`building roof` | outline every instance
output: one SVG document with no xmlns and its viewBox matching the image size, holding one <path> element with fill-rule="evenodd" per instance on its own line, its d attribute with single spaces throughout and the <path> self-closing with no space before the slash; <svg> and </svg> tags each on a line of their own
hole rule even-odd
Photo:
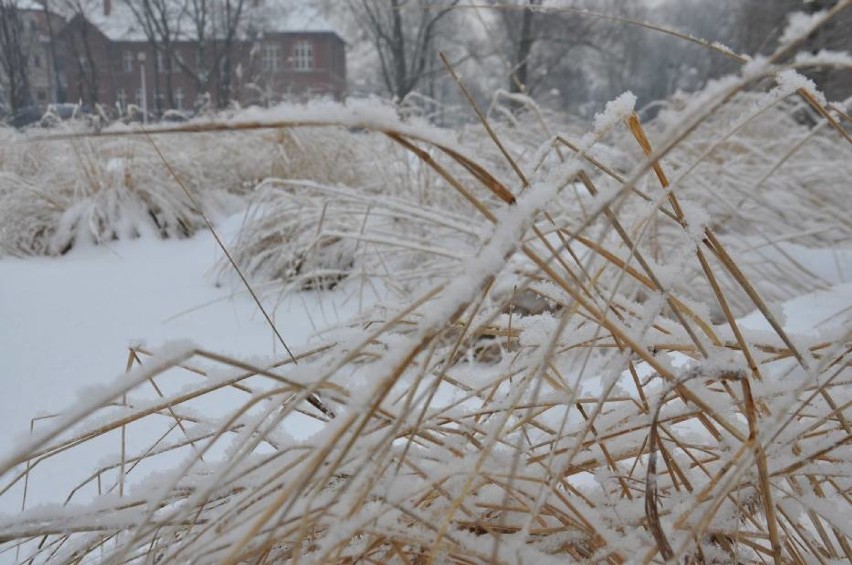
<svg viewBox="0 0 852 565">
<path fill-rule="evenodd" d="M 85 4 L 82 13 L 88 21 L 102 32 L 105 36 L 114 41 L 145 41 L 147 37 L 143 28 L 128 5 L 123 1 L 113 1 L 109 15 L 104 15 L 103 0 L 93 0 Z"/>
<path fill-rule="evenodd" d="M 260 2 L 259 6 L 250 8 L 248 14 L 253 24 L 258 29 L 269 32 L 326 32 L 339 33 L 335 29 L 313 4 L 309 2 L 295 2 L 291 0 L 268 0 Z"/>
<path fill-rule="evenodd" d="M 18 0 L 14 3 L 18 10 L 43 11 L 44 5 L 34 0 Z"/>
<path fill-rule="evenodd" d="M 294 32 L 325 32 L 338 34 L 338 32 L 309 0 L 258 0 L 255 7 L 255 0 L 244 0 L 242 20 L 237 34 L 243 38 L 251 33 Z M 81 0 L 83 15 L 108 38 L 113 41 L 146 41 L 147 37 L 144 29 L 127 0 L 111 0 L 112 4 L 109 15 L 104 15 L 103 0 Z M 174 40 L 191 41 L 197 39 L 198 34 L 186 3 L 175 0 L 171 3 L 174 8 L 171 18 Z M 212 25 L 207 31 L 209 37 L 223 34 L 222 30 L 213 29 Z M 211 2 L 215 9 L 222 9 L 221 2 Z M 221 21 L 221 18 L 209 18 L 211 22 Z M 24 2 L 34 2 L 34 0 L 18 0 Z"/>
</svg>

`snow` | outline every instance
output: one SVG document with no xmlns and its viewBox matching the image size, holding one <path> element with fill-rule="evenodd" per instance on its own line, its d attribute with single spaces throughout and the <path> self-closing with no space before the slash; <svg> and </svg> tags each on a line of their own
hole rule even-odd
<svg viewBox="0 0 852 565">
<path fill-rule="evenodd" d="M 151 237 L 94 247 L 84 247 L 59 258 L 0 259 L 0 377 L 3 383 L 0 411 L 3 415 L 0 437 L 0 461 L 29 439 L 30 419 L 38 415 L 55 414 L 110 391 L 107 384 L 124 374 L 129 346 L 145 342 L 155 349 L 166 343 L 189 339 L 198 347 L 237 357 L 282 355 L 282 350 L 261 314 L 246 293 L 231 287 L 216 288 L 213 268 L 222 256 L 210 232 L 205 231 L 186 241 L 166 241 Z M 307 346 L 316 332 L 345 320 L 356 312 L 358 300 L 348 301 L 346 291 L 342 289 L 322 295 L 304 291 L 284 301 L 277 310 L 270 299 L 265 305 L 290 349 L 298 350 Z M 227 241 L 233 239 L 241 223 L 242 213 L 225 220 L 220 228 Z M 56 500 L 62 489 L 45 488 L 34 499 Z M 311 429 L 290 429 L 295 436 L 306 435 Z M 35 422 L 36 436 L 41 426 L 46 427 L 46 422 Z M 3 505 L 0 512 L 13 510 Z"/>
<path fill-rule="evenodd" d="M 806 77 L 792 70 L 786 70 L 778 74 L 776 78 L 779 86 L 780 96 L 785 96 L 797 90 L 803 89 L 815 97 L 823 106 L 827 103 L 825 97 L 817 88 L 814 82 Z"/>
<path fill-rule="evenodd" d="M 812 335 L 818 335 L 822 332 L 849 327 L 852 323 L 852 249 L 840 247 L 828 250 L 812 249 L 797 245 L 783 243 L 768 252 L 768 257 L 777 258 L 784 253 L 825 283 L 824 287 L 800 295 L 778 306 L 780 319 L 784 320 L 785 329 L 793 333 Z M 741 325 L 750 330 L 772 332 L 771 327 L 759 311 L 755 311 L 741 319 Z"/>
<path fill-rule="evenodd" d="M 336 27 L 331 24 L 314 6 L 307 2 L 294 2 L 290 0 L 266 0 L 249 13 L 252 24 L 260 29 L 267 31 L 312 32 L 326 32 L 339 33 Z"/>
<path fill-rule="evenodd" d="M 627 91 L 622 94 L 617 98 L 607 103 L 603 112 L 594 116 L 594 127 L 596 132 L 603 132 L 630 116 L 634 112 L 637 99 L 633 92 Z"/>
<path fill-rule="evenodd" d="M 795 333 L 807 334 L 816 333 L 834 328 L 852 327 L 852 283 L 844 283 L 825 290 L 820 290 L 797 297 L 783 304 L 783 317 L 786 321 L 785 329 Z M 771 332 L 771 327 L 760 312 L 754 312 L 742 319 L 742 326 L 748 329 Z"/>
<path fill-rule="evenodd" d="M 789 44 L 808 36 L 816 25 L 827 15 L 825 10 L 809 14 L 802 12 L 794 12 L 788 16 L 788 25 L 785 29 L 779 41 L 781 45 Z"/>
<path fill-rule="evenodd" d="M 12 3 L 20 10 L 43 11 L 43 6 L 39 3 L 34 0 L 17 0 Z"/>
<path fill-rule="evenodd" d="M 101 2 L 95 1 L 88 4 L 84 12 L 85 17 L 108 38 L 113 41 L 137 41 L 142 42 L 147 40 L 143 27 L 139 24 L 129 6 L 122 2 L 113 2 L 109 16 L 104 14 Z"/>
<path fill-rule="evenodd" d="M 243 8 L 244 12 L 241 24 L 242 32 L 288 32 L 339 33 L 318 10 L 308 2 L 293 2 L 289 0 L 265 0 L 256 5 L 252 2 L 247 2 Z M 103 13 L 103 0 L 88 0 L 84 5 L 83 12 L 88 20 L 93 24 L 112 41 L 148 41 L 144 29 L 125 0 L 113 0 L 109 16 Z M 179 40 L 193 40 L 196 36 L 195 23 L 184 3 L 172 2 L 174 39 Z"/>
<path fill-rule="evenodd" d="M 795 63 L 803 65 L 822 66 L 852 67 L 852 55 L 848 52 L 826 50 L 824 49 L 815 54 L 808 52 L 798 52 L 795 58 Z"/>
</svg>

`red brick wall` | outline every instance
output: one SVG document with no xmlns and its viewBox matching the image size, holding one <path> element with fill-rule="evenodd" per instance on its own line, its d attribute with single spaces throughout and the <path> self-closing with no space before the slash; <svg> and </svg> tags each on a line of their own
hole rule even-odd
<svg viewBox="0 0 852 565">
<path fill-rule="evenodd" d="M 108 39 L 95 28 L 80 18 L 75 18 L 61 33 L 59 38 L 58 63 L 67 85 L 67 100 L 72 103 L 80 101 L 91 106 L 94 102 L 102 103 L 111 101 L 110 76 L 110 47 Z"/>
<path fill-rule="evenodd" d="M 245 56 L 240 60 L 250 80 L 242 82 L 249 82 L 281 97 L 294 97 L 300 99 L 313 95 L 330 96 L 340 100 L 344 97 L 346 80 L 344 43 L 337 35 L 329 33 L 279 33 L 267 34 L 257 41 L 257 50 L 253 57 Z M 295 48 L 299 42 L 309 42 L 313 49 L 313 69 L 295 69 Z M 277 45 L 279 49 L 279 68 L 275 71 L 264 70 L 263 52 L 266 45 Z M 246 84 L 242 96 L 247 103 L 266 103 L 264 96 L 255 88 L 250 88 Z"/>
<path fill-rule="evenodd" d="M 231 97 L 224 96 L 225 85 L 216 78 L 210 81 L 208 89 L 212 104 L 227 98 L 237 98 L 242 104 L 273 103 L 285 98 L 303 99 L 317 94 L 341 99 L 345 94 L 346 75 L 344 42 L 334 33 L 276 33 L 268 34 L 254 42 L 242 41 L 232 46 Z M 111 41 L 78 17 L 62 32 L 64 59 L 69 101 L 81 100 L 91 106 L 95 101 L 107 108 L 113 109 L 122 89 L 128 103 L 136 103 L 136 91 L 141 88 L 139 53 L 145 52 L 145 77 L 149 111 L 157 112 L 157 91 L 162 97 L 161 111 L 177 106 L 175 95 L 179 89 L 183 91 L 183 110 L 191 110 L 199 93 L 197 81 L 175 61 L 170 73 L 157 70 L 155 51 L 148 42 Z M 313 48 L 313 68 L 308 70 L 294 69 L 294 49 L 299 41 L 309 42 Z M 198 49 L 194 43 L 182 42 L 174 45 L 174 53 L 194 69 Z M 263 49 L 264 45 L 277 45 L 279 50 L 279 67 L 277 71 L 266 71 L 263 67 Z M 91 65 L 84 65 L 82 76 L 74 54 L 84 52 L 87 45 L 97 73 L 97 93 L 92 92 Z M 124 53 L 132 54 L 133 70 L 124 70 Z M 170 76 L 173 105 L 169 103 L 168 76 Z M 203 67 L 211 67 L 212 57 L 208 56 Z M 223 45 L 210 46 L 210 50 L 223 50 Z"/>
</svg>

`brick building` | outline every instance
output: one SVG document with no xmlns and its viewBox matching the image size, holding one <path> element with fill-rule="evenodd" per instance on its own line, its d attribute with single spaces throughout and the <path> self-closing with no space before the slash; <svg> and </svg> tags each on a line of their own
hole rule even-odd
<svg viewBox="0 0 852 565">
<path fill-rule="evenodd" d="M 27 60 L 27 72 L 29 83 L 29 88 L 33 103 L 41 105 L 58 101 L 58 97 L 62 96 L 63 91 L 59 75 L 54 68 L 53 63 L 51 36 L 60 31 L 65 25 L 65 19 L 59 15 L 45 10 L 43 5 L 33 0 L 17 0 L 17 15 L 20 19 L 22 26 L 22 42 Z M 0 74 L 0 90 L 5 83 L 5 77 Z M 0 92 L 0 101 L 4 100 L 3 92 Z M 0 65 L 0 73 L 3 73 L 3 65 Z"/>
<path fill-rule="evenodd" d="M 200 26 L 201 14 L 190 14 L 185 2 L 169 23 L 175 31 L 166 33 L 142 26 L 141 3 L 134 0 L 89 0 L 75 13 L 54 23 L 57 73 L 53 71 L 49 42 L 45 41 L 37 60 L 44 68 L 37 81 L 35 71 L 42 67 L 31 63 L 32 84 L 39 103 L 60 101 L 81 102 L 90 108 L 98 104 L 110 113 L 123 113 L 132 105 L 147 107 L 150 114 L 159 115 L 170 109 L 189 111 L 203 105 L 223 107 L 232 102 L 267 105 L 283 99 L 303 99 L 313 96 L 329 96 L 339 99 L 345 95 L 346 75 L 345 44 L 338 34 L 319 13 L 306 2 L 298 3 L 291 0 L 244 0 L 240 18 L 229 26 L 210 24 L 224 21 L 224 12 L 203 13 L 205 26 Z M 34 5 L 30 11 L 36 17 L 45 12 Z M 224 6 L 225 0 L 219 5 L 209 1 L 211 11 Z"/>
</svg>

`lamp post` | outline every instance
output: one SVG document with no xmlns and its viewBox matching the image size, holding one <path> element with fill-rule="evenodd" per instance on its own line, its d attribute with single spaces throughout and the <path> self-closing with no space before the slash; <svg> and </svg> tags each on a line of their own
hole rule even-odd
<svg viewBox="0 0 852 565">
<path fill-rule="evenodd" d="M 145 52 L 140 51 L 137 56 L 140 66 L 141 97 L 142 108 L 143 112 L 143 124 L 147 126 L 148 120 L 147 91 L 146 86 L 145 66 L 146 56 Z"/>
</svg>

